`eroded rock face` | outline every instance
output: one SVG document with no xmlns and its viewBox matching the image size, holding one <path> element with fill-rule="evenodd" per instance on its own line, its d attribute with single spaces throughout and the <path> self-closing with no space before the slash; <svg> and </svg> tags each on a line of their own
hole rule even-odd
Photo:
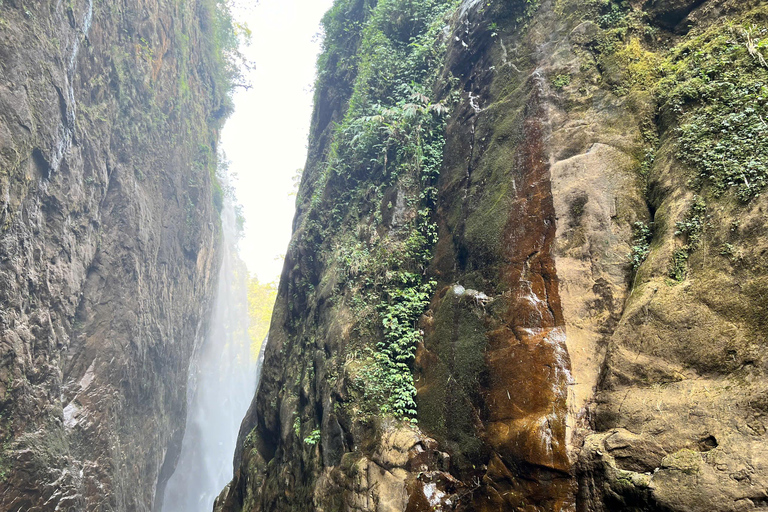
<svg viewBox="0 0 768 512">
<path fill-rule="evenodd" d="M 159 471 L 173 443 L 180 441 L 184 422 L 186 373 L 191 352 L 203 335 L 217 261 L 215 241 L 217 226 L 206 156 L 215 154 L 214 97 L 205 92 L 211 78 L 200 74 L 208 65 L 200 53 L 202 31 L 194 2 L 185 7 L 151 1 L 99 3 L 89 1 L 28 3 L 12 1 L 0 4 L 0 256 L 0 433 L 0 509 L 10 511 L 45 510 L 151 510 Z M 182 81 L 196 99 L 180 95 Z M 200 60 L 199 72 L 190 62 Z"/>
<path fill-rule="evenodd" d="M 458 500 L 461 506 L 473 510 L 495 510 L 506 507 L 522 507 L 531 498 L 554 509 L 567 508 L 572 501 L 566 441 L 567 398 L 571 375 L 558 282 L 552 250 L 555 239 L 555 216 L 545 139 L 549 134 L 549 121 L 545 97 L 547 85 L 541 73 L 534 73 L 521 86 L 531 91 L 519 110 L 508 111 L 489 93 L 482 107 L 467 112 L 469 119 L 449 125 L 449 144 L 469 131 L 484 146 L 467 171 L 457 165 L 442 175 L 441 206 L 449 215 L 437 250 L 442 259 L 435 264 L 441 270 L 455 264 L 457 251 L 468 255 L 459 267 L 442 272 L 440 278 L 478 288 L 482 293 L 456 285 L 446 288 L 433 303 L 434 316 L 416 361 L 422 428 L 445 436 L 465 460 L 466 479 L 471 474 L 483 484 L 473 491 L 471 501 Z M 505 204 L 493 213 L 483 208 L 489 193 Z M 522 141 L 515 147 L 503 143 L 511 130 L 518 131 Z M 486 224 L 488 214 L 508 217 L 494 220 L 496 230 Z M 500 172 L 493 176 L 489 162 L 498 162 Z M 485 239 L 476 238 L 478 229 L 487 230 Z M 473 87 L 491 87 L 475 83 Z"/>
<path fill-rule="evenodd" d="M 743 201 L 694 183 L 697 170 L 681 162 L 678 126 L 696 102 L 660 109 L 662 77 L 678 72 L 685 45 L 712 30 L 728 30 L 726 20 L 746 26 L 768 20 L 763 3 L 723 1 L 596 3 L 560 0 L 514 16 L 496 3 L 464 1 L 449 23 L 450 43 L 442 71 L 444 89 L 460 96 L 448 120 L 436 211 L 439 239 L 428 271 L 438 283 L 419 325 L 423 335 L 413 363 L 418 407 L 418 430 L 361 420 L 365 393 L 349 385 L 365 369 L 355 351 L 356 313 L 342 306 L 354 291 L 336 295 L 339 269 L 314 263 L 327 255 L 313 253 L 300 232 L 308 202 L 300 205 L 295 242 L 288 254 L 271 335 L 278 341 L 267 349 L 267 370 L 243 429 L 244 448 L 236 461 L 235 478 L 219 499 L 216 510 L 587 510 L 753 510 L 766 504 L 765 417 L 765 288 L 765 197 Z M 313 170 L 323 159 L 331 131 L 316 123 L 304 189 L 323 186 Z M 682 234 L 704 194 L 707 214 L 695 251 Z M 407 214 L 393 191 L 381 203 L 393 205 L 378 236 L 389 236 Z M 292 429 L 307 419 L 317 423 L 322 442 L 310 449 Z M 343 112 L 338 95 L 320 90 L 317 112 Z M 416 473 L 407 461 L 416 445 L 430 454 Z M 301 279 L 318 287 L 316 295 L 299 294 Z M 392 450 L 398 462 L 383 463 L 380 454 Z M 746 36 L 731 31 L 728 39 L 746 44 Z M 681 251 L 685 249 L 683 272 L 674 271 Z M 395 449 L 393 438 L 411 439 Z"/>
</svg>

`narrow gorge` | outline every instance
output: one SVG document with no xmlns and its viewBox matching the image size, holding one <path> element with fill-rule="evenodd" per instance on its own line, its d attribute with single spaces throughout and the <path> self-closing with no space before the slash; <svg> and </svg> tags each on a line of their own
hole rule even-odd
<svg viewBox="0 0 768 512">
<path fill-rule="evenodd" d="M 238 223 L 219 158 L 219 135 L 241 76 L 237 51 L 241 27 L 220 0 L 69 1 L 44 4 L 0 0 L 0 511 L 213 511 L 218 512 L 635 511 L 692 512 L 768 510 L 768 199 L 768 4 L 763 0 L 336 0 L 323 18 L 308 149 L 269 333 L 258 363 L 248 331 L 248 274 L 236 253 Z M 280 76 L 274 76 L 275 101 L 280 102 Z"/>
</svg>

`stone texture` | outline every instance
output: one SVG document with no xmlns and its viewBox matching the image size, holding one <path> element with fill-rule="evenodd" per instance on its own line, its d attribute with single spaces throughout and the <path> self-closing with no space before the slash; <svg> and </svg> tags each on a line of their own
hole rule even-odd
<svg viewBox="0 0 768 512">
<path fill-rule="evenodd" d="M 215 155 L 216 123 L 208 124 L 215 105 L 205 90 L 210 77 L 198 75 L 188 61 L 197 53 L 202 71 L 207 65 L 199 55 L 201 31 L 194 5 L 182 7 L 163 2 L 5 2 L 0 5 L 0 360 L 0 509 L 10 511 L 151 510 L 159 473 L 171 445 L 180 440 L 184 422 L 186 370 L 191 353 L 203 334 L 217 262 L 216 239 L 217 224 L 208 169 L 200 159 L 201 146 Z M 180 73 L 187 73 L 187 87 L 199 96 L 197 101 L 184 100 L 180 94 Z M 187 55 L 178 50 L 183 32 L 188 42 Z"/>
<path fill-rule="evenodd" d="M 761 196 L 745 206 L 730 198 L 711 198 L 705 243 L 689 259 L 689 275 L 682 283 L 670 282 L 669 261 L 681 243 L 674 230 L 694 202 L 687 169 L 676 158 L 676 129 L 666 112 L 659 116 L 651 85 L 633 82 L 636 61 L 616 57 L 631 40 L 617 39 L 616 54 L 598 61 L 595 52 L 611 29 L 603 27 L 598 3 L 545 0 L 525 24 L 495 3 L 463 1 L 450 27 L 451 41 L 443 75 L 461 93 L 448 124 L 437 211 L 440 236 L 429 271 L 439 282 L 429 308 L 418 324 L 425 333 L 414 363 L 420 430 L 394 435 L 387 421 L 366 423 L 353 413 L 360 395 L 342 383 L 360 369 L 347 364 L 331 383 L 303 376 L 310 365 L 318 377 L 339 354 L 349 355 L 354 319 L 351 310 L 331 310 L 335 272 L 302 262 L 314 257 L 306 246 L 292 246 L 285 263 L 264 380 L 243 427 L 244 449 L 236 458 L 235 479 L 219 498 L 216 510 L 391 510 L 658 511 L 753 510 L 766 507 L 765 394 L 766 199 Z M 640 45 L 655 57 L 666 58 L 687 31 L 699 31 L 757 6 L 758 2 L 710 1 L 630 3 L 647 27 Z M 310 409 L 319 418 L 324 441 L 310 450 L 293 440 L 293 412 Z M 635 222 L 655 223 L 647 260 L 633 273 L 630 262 Z M 308 170 L 319 168 L 330 131 L 321 123 L 313 134 Z M 418 473 L 408 466 L 417 438 L 429 455 Z M 344 105 L 322 99 L 339 97 L 320 90 L 317 112 L 340 112 Z M 301 278 L 317 284 L 319 292 L 308 299 L 296 293 Z M 661 136 L 654 161 L 640 169 L 653 134 Z M 739 246 L 731 258 L 719 252 L 724 242 Z M 433 482 L 441 493 L 439 503 L 429 505 Z M 310 191 L 317 183 L 311 171 L 301 186 Z M 309 342 L 307 324 L 319 326 Z"/>
</svg>

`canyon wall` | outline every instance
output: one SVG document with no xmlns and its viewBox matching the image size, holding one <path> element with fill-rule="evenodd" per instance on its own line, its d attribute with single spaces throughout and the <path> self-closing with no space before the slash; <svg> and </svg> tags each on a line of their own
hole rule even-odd
<svg viewBox="0 0 768 512">
<path fill-rule="evenodd" d="M 727 511 L 764 509 L 768 503 L 768 460 L 764 449 L 768 408 L 765 353 L 768 286 L 766 208 L 766 128 L 768 9 L 764 2 L 723 0 L 462 1 L 338 0 L 326 18 L 308 159 L 298 197 L 294 234 L 286 256 L 260 387 L 242 427 L 233 480 L 217 499 L 216 511 L 628 510 Z"/>
<path fill-rule="evenodd" d="M 96 0 L 30 2 L 0 1 L 0 360 L 0 509 L 8 511 L 151 511 L 161 468 L 174 466 L 184 429 L 187 373 L 190 357 L 204 335 L 218 268 L 220 188 L 214 179 L 219 127 L 229 108 L 229 80 L 220 51 L 223 12 L 217 2 L 148 0 L 107 2 Z"/>
<path fill-rule="evenodd" d="M 726 0 L 477 2 L 339 0 L 324 20 L 326 39 L 320 62 L 309 156 L 299 194 L 293 239 L 287 253 L 259 390 L 243 423 L 233 480 L 217 499 L 216 511 L 627 510 L 757 510 L 768 504 L 768 461 L 765 450 L 767 240 L 765 188 L 768 9 L 763 2 Z"/>
</svg>

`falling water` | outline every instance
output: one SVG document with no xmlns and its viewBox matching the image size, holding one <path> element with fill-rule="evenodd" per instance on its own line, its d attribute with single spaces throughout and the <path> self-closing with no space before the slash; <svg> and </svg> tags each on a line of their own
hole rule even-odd
<svg viewBox="0 0 768 512">
<path fill-rule="evenodd" d="M 236 252 L 237 222 L 233 204 L 227 199 L 221 215 L 223 236 L 222 241 L 223 256 L 210 331 L 208 336 L 192 364 L 188 382 L 188 411 L 185 435 L 177 468 L 166 484 L 161 512 L 210 512 L 215 498 L 232 477 L 232 462 L 240 423 L 246 412 L 255 391 L 260 371 L 260 364 L 252 354 L 248 330 L 247 278 L 245 266 Z"/>
</svg>

